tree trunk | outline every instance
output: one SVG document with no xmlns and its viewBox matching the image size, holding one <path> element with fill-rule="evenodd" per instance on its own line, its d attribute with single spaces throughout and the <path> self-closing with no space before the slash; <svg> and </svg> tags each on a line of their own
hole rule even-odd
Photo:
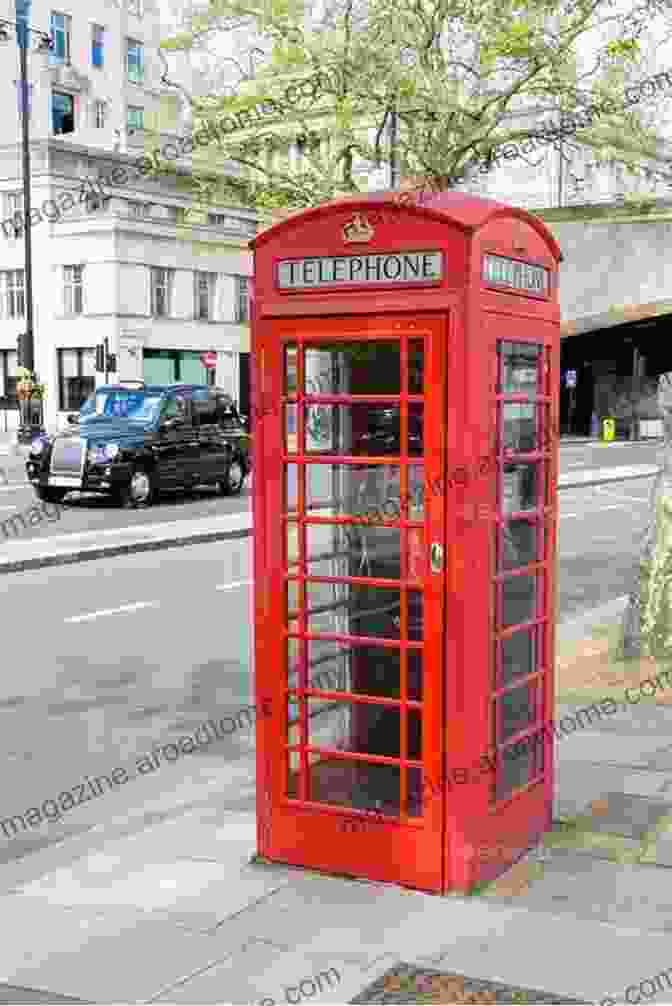
<svg viewBox="0 0 672 1006">
<path fill-rule="evenodd" d="M 627 604 L 622 623 L 622 636 L 623 654 L 627 657 L 651 656 L 659 660 L 672 659 L 672 372 L 660 376 L 658 382 L 658 401 L 663 421 L 663 442 L 660 461 L 663 470 L 656 476 L 651 492 L 646 527 L 639 545 L 637 561 L 632 576 Z"/>
</svg>

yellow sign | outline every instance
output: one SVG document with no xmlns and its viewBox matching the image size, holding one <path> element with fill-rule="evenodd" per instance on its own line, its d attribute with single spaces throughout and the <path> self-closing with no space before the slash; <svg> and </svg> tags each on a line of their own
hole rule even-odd
<svg viewBox="0 0 672 1006">
<path fill-rule="evenodd" d="M 603 441 L 608 442 L 613 441 L 615 437 L 615 419 L 603 419 Z"/>
</svg>

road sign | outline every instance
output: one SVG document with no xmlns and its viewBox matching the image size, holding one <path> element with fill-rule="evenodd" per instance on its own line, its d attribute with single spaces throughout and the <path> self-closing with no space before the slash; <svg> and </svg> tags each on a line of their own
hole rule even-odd
<svg viewBox="0 0 672 1006">
<path fill-rule="evenodd" d="M 565 384 L 567 388 L 575 388 L 577 385 L 577 370 L 568 370 L 565 374 Z"/>
<path fill-rule="evenodd" d="M 203 365 L 207 369 L 215 369 L 217 364 L 217 353 L 214 351 L 208 351 L 201 354 L 200 359 Z"/>
</svg>

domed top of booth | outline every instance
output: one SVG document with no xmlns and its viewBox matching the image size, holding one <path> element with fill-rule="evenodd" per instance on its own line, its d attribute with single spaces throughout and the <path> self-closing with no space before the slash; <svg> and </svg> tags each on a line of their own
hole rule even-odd
<svg viewBox="0 0 672 1006">
<path fill-rule="evenodd" d="M 310 222 L 315 222 L 345 208 L 364 211 L 387 203 L 433 219 L 451 223 L 467 233 L 474 233 L 486 224 L 499 217 L 516 218 L 529 224 L 543 239 L 556 262 L 562 261 L 563 257 L 558 242 L 543 221 L 523 209 L 493 200 L 457 191 L 446 191 L 435 193 L 392 190 L 385 190 L 363 195 L 346 196 L 296 213 L 265 230 L 249 243 L 249 247 L 255 250 L 299 226 L 303 227 Z"/>
</svg>

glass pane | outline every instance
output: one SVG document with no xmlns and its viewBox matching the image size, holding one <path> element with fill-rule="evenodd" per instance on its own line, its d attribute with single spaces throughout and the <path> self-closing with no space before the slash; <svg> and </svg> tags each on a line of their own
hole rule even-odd
<svg viewBox="0 0 672 1006">
<path fill-rule="evenodd" d="M 531 620 L 536 617 L 537 584 L 541 577 L 520 575 L 507 578 L 503 583 L 503 615 L 502 622 L 504 628 Z"/>
<path fill-rule="evenodd" d="M 422 656 L 422 651 L 418 649 L 408 649 L 408 671 L 407 694 L 409 700 L 414 701 L 422 701 L 423 693 Z"/>
<path fill-rule="evenodd" d="M 293 512 L 298 509 L 298 466 L 295 464 L 288 464 L 285 469 L 285 489 L 286 511 Z"/>
<path fill-rule="evenodd" d="M 424 521 L 425 513 L 424 507 L 425 479 L 425 470 L 424 465 L 414 465 L 409 465 L 408 472 L 408 482 L 409 502 L 408 519 L 416 521 Z"/>
<path fill-rule="evenodd" d="M 502 668 L 502 678 L 501 685 L 505 686 L 511 683 L 518 677 L 531 673 L 537 669 L 535 656 L 536 652 L 536 629 L 517 632 L 501 642 Z"/>
<path fill-rule="evenodd" d="M 407 757 L 414 760 L 421 760 L 422 756 L 422 727 L 420 710 L 411 710 L 407 711 Z"/>
<path fill-rule="evenodd" d="M 407 768 L 407 790 L 408 802 L 407 813 L 409 817 L 421 817 L 423 810 L 423 773 L 421 768 Z"/>
<path fill-rule="evenodd" d="M 345 806 L 362 810 L 376 810 L 392 816 L 398 816 L 400 811 L 399 800 L 400 769 L 389 765 L 371 765 L 359 762 L 355 763 L 342 759 L 330 759 L 328 756 L 310 765 L 310 799 L 315 802 L 328 803 L 337 806 Z"/>
<path fill-rule="evenodd" d="M 285 395 L 296 395 L 298 387 L 298 357 L 297 346 L 293 344 L 285 346 Z"/>
<path fill-rule="evenodd" d="M 424 595 L 419 591 L 413 590 L 409 590 L 407 594 L 408 639 L 411 641 L 422 641 L 424 633 Z"/>
<path fill-rule="evenodd" d="M 400 556 L 401 552 L 400 529 L 390 527 L 355 525 L 348 526 L 322 524 L 318 525 L 306 525 L 307 574 L 313 576 L 368 577 L 397 580 L 401 578 Z"/>
<path fill-rule="evenodd" d="M 331 748 L 346 752 L 381 755 L 398 758 L 400 754 L 400 708 L 362 703 L 352 703 L 346 699 L 324 700 L 309 697 L 308 702 L 309 726 L 309 746 Z"/>
<path fill-rule="evenodd" d="M 297 616 L 300 604 L 299 582 L 291 580 L 287 582 L 286 589 L 287 615 Z"/>
<path fill-rule="evenodd" d="M 408 454 L 414 456 L 422 456 L 424 452 L 424 406 L 420 404 L 412 404 L 409 405 L 408 428 Z"/>
<path fill-rule="evenodd" d="M 299 527 L 297 523 L 293 522 L 288 522 L 286 527 L 287 543 L 287 567 L 289 571 L 298 565 L 299 559 Z"/>
<path fill-rule="evenodd" d="M 287 453 L 297 453 L 297 445 L 298 438 L 297 434 L 298 426 L 297 418 L 298 414 L 298 407 L 295 405 L 285 405 L 285 448 Z"/>
<path fill-rule="evenodd" d="M 351 465 L 307 464 L 306 469 L 306 514 L 324 517 L 336 516 L 343 517 L 352 516 L 365 517 L 374 522 L 380 523 L 398 518 L 398 504 L 400 476 L 399 465 Z"/>
<path fill-rule="evenodd" d="M 533 451 L 539 449 L 539 444 L 537 434 L 537 415 L 535 406 L 515 403 L 502 403 L 502 422 L 503 444 L 505 450 L 520 453 Z"/>
<path fill-rule="evenodd" d="M 526 393 L 533 396 L 538 392 L 538 360 L 541 350 L 541 346 L 532 346 L 528 344 L 508 342 L 501 342 L 498 347 L 501 354 L 501 382 L 500 393 Z"/>
<path fill-rule="evenodd" d="M 327 633 L 399 639 L 399 615 L 401 602 L 399 590 L 341 583 L 329 584 L 311 582 L 307 584 L 308 631 L 312 633 Z"/>
<path fill-rule="evenodd" d="M 506 741 L 515 734 L 530 726 L 535 718 L 535 704 L 536 684 L 527 684 L 522 686 L 515 688 L 501 696 L 498 701 L 500 718 L 500 741 Z"/>
<path fill-rule="evenodd" d="M 408 344 L 409 351 L 408 364 L 408 394 L 423 394 L 424 390 L 424 340 L 420 339 L 411 339 Z"/>
<path fill-rule="evenodd" d="M 502 496 L 502 510 L 504 514 L 534 509 L 538 506 L 538 464 L 507 464 L 503 465 Z"/>
<path fill-rule="evenodd" d="M 399 650 L 380 647 L 350 647 L 342 643 L 330 640 L 312 640 L 308 642 L 309 662 L 309 680 L 311 688 L 329 691 L 346 691 L 361 695 L 369 695 L 399 699 L 400 660 Z"/>
<path fill-rule="evenodd" d="M 305 352 L 305 390 L 306 394 L 399 395 L 401 391 L 400 378 L 400 345 L 398 341 L 379 341 L 345 342 L 328 344 L 320 343 L 319 348 L 307 346 Z"/>
<path fill-rule="evenodd" d="M 512 794 L 516 789 L 526 785 L 533 777 L 535 754 L 534 750 L 537 734 L 515 743 L 500 753 L 497 775 L 496 799 L 504 799 Z"/>
<path fill-rule="evenodd" d="M 383 407 L 365 403 L 353 405 L 306 405 L 306 451 L 312 453 L 329 453 L 371 456 L 400 454 L 400 423 L 398 406 Z"/>
<path fill-rule="evenodd" d="M 543 555 L 539 551 L 539 526 L 537 522 L 526 520 L 517 520 L 515 521 L 508 521 L 500 527 L 500 532 L 503 536 L 502 562 L 499 569 L 507 570 L 518 568 L 543 559 Z"/>
<path fill-rule="evenodd" d="M 288 688 L 295 688 L 299 687 L 299 663 L 301 654 L 302 640 L 290 636 L 287 640 L 287 684 Z"/>
</svg>

